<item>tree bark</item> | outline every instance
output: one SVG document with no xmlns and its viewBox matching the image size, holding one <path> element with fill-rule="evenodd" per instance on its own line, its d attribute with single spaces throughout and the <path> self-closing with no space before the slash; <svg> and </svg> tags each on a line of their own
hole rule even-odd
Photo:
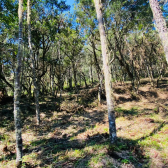
<svg viewBox="0 0 168 168">
<path fill-rule="evenodd" d="M 55 89 L 54 88 L 54 67 L 52 63 L 51 68 L 51 86 L 52 96 L 54 96 Z"/>
<path fill-rule="evenodd" d="M 89 75 L 91 84 L 93 85 L 93 74 L 92 61 L 92 57 L 90 58 L 91 60 L 91 64 L 89 68 Z"/>
<path fill-rule="evenodd" d="M 168 30 L 166 24 L 166 22 L 164 18 L 161 10 L 159 4 L 158 0 L 149 0 L 151 9 L 152 10 L 154 19 L 156 23 L 156 27 L 160 37 L 164 50 L 166 58 L 167 64 L 168 62 Z"/>
<path fill-rule="evenodd" d="M 69 80 L 68 78 L 69 85 L 69 89 L 72 90 L 72 81 L 71 68 L 69 68 Z"/>
<path fill-rule="evenodd" d="M 35 97 L 36 113 L 37 125 L 41 124 L 40 123 L 40 115 L 39 100 L 39 92 L 37 82 L 37 78 L 36 73 L 34 60 L 33 56 L 33 52 L 31 38 L 31 21 L 30 23 L 31 19 L 31 5 L 30 0 L 27 0 L 27 16 L 28 32 L 28 40 L 29 44 L 30 56 L 32 63 L 33 80 L 34 89 Z"/>
<path fill-rule="evenodd" d="M 7 81 L 3 72 L 3 65 L 1 63 L 1 59 L 0 61 L 0 78 L 6 85 L 12 89 L 12 92 L 14 90 L 13 86 Z"/>
<path fill-rule="evenodd" d="M 13 92 L 14 88 L 13 87 L 6 79 L 1 73 L 0 75 L 0 79 L 6 83 L 8 87 L 10 87 L 12 90 Z"/>
<path fill-rule="evenodd" d="M 74 78 L 75 88 L 75 93 L 77 94 L 78 93 L 77 82 L 77 75 L 75 63 L 73 61 L 72 66 Z"/>
<path fill-rule="evenodd" d="M 85 88 L 89 88 L 88 87 L 86 79 L 84 72 L 81 72 L 82 76 L 83 79 L 85 84 Z"/>
<path fill-rule="evenodd" d="M 114 101 L 112 95 L 111 75 L 110 71 L 109 62 L 108 54 L 107 47 L 108 49 L 106 36 L 105 34 L 105 30 L 103 20 L 102 10 L 101 12 L 102 5 L 100 0 L 94 0 L 97 16 L 97 18 L 99 26 L 99 30 L 101 42 L 101 46 L 103 61 L 103 68 L 105 80 L 106 99 L 107 103 L 108 113 L 109 125 L 109 129 L 110 141 L 113 145 L 115 143 L 117 138 L 116 131 L 115 117 L 114 106 Z"/>
<path fill-rule="evenodd" d="M 20 109 L 20 105 L 19 107 L 20 101 L 20 94 L 21 88 L 20 84 L 21 70 L 22 61 L 21 63 L 22 57 L 23 45 L 22 41 L 23 39 L 22 30 L 22 26 L 23 4 L 23 0 L 19 0 L 19 6 L 18 10 L 19 20 L 19 36 L 18 49 L 17 60 L 15 72 L 14 92 L 14 120 L 15 124 L 16 140 L 16 167 L 21 167 L 22 163 L 22 154 L 23 156 L 22 149 L 22 143 L 21 126 Z"/>
<path fill-rule="evenodd" d="M 93 40 L 91 41 L 93 52 L 95 65 L 96 69 L 99 82 L 99 85 L 98 98 L 99 105 L 101 105 L 101 99 L 102 95 L 101 97 L 102 90 L 102 86 L 103 74 L 101 73 L 101 69 L 99 65 L 96 52 L 96 48 Z"/>
</svg>

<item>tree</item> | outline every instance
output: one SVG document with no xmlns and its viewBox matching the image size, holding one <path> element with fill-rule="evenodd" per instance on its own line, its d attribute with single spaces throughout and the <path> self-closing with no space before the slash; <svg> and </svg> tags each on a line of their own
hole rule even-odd
<svg viewBox="0 0 168 168">
<path fill-rule="evenodd" d="M 11 85 L 10 81 L 6 78 L 9 77 L 11 73 L 6 73 L 4 70 L 4 69 L 8 69 L 8 71 L 6 72 L 10 72 L 10 66 L 9 64 L 11 63 L 10 60 L 12 53 L 10 56 L 9 52 L 13 52 L 13 48 L 12 47 L 9 43 L 10 39 L 13 34 L 13 30 L 18 26 L 15 25 L 18 25 L 17 9 L 18 9 L 17 3 L 14 3 L 10 0 L 2 0 L 0 3 L 0 81 L 4 83 L 5 90 L 7 86 L 10 90 L 14 91 L 13 81 Z M 9 38 L 8 39 L 8 40 L 5 39 Z M 10 27 L 10 32 L 9 30 Z M 7 67 L 9 68 L 4 68 Z M 13 69 L 12 71 L 14 71 Z"/>
<path fill-rule="evenodd" d="M 102 4 L 100 0 L 94 0 L 97 16 L 98 23 L 99 27 L 100 38 L 101 42 L 101 46 L 103 61 L 103 67 L 105 82 L 106 97 L 107 103 L 108 113 L 109 125 L 109 129 L 110 141 L 113 145 L 115 142 L 117 137 L 116 132 L 115 116 L 114 107 L 114 101 L 112 96 L 112 92 L 111 77 L 109 65 L 108 48 L 106 35 L 105 33 L 105 29 L 103 21 L 102 6 Z"/>
<path fill-rule="evenodd" d="M 154 19 L 156 23 L 156 27 L 160 37 L 164 50 L 166 58 L 167 64 L 168 62 L 168 31 L 165 20 L 163 17 L 163 15 L 160 7 L 159 4 L 158 0 L 149 0 L 151 9 L 152 10 Z"/>
<path fill-rule="evenodd" d="M 21 88 L 20 83 L 21 73 L 22 57 L 23 47 L 22 38 L 23 40 L 22 30 L 23 6 L 23 0 L 19 0 L 19 6 L 18 10 L 19 20 L 19 38 L 18 49 L 17 60 L 15 74 L 14 91 L 14 119 L 15 123 L 16 141 L 16 165 L 17 167 L 21 167 L 22 161 L 22 144 L 21 127 L 20 109 L 20 94 Z"/>
<path fill-rule="evenodd" d="M 39 92 L 37 82 L 37 80 L 35 66 L 33 55 L 33 52 L 31 38 L 31 5 L 30 0 L 28 0 L 27 3 L 27 16 L 28 32 L 28 40 L 29 44 L 30 56 L 32 63 L 33 80 L 34 89 L 35 99 L 36 109 L 36 113 L 37 125 L 41 124 L 40 123 L 40 116 L 39 101 Z"/>
<path fill-rule="evenodd" d="M 68 27 L 68 29 L 66 35 L 62 36 L 64 38 L 59 38 L 62 39 L 64 45 L 62 45 L 62 50 L 66 57 L 65 56 L 65 61 L 70 65 L 73 73 L 75 88 L 75 92 L 78 93 L 78 89 L 77 87 L 78 81 L 77 79 L 79 68 L 78 69 L 79 64 L 81 57 L 80 59 L 81 52 L 83 48 L 84 44 L 84 40 L 83 40 L 82 36 L 79 31 L 80 27 L 76 26 L 75 28 Z"/>
<path fill-rule="evenodd" d="M 81 18 L 76 21 L 82 25 L 80 26 L 84 29 L 85 35 L 85 36 L 88 40 L 87 41 L 88 46 L 87 49 L 90 53 L 91 51 L 91 58 L 90 56 L 91 61 L 95 68 L 97 73 L 97 77 L 99 82 L 99 86 L 98 97 L 99 104 L 101 104 L 101 95 L 103 87 L 102 88 L 103 82 L 103 74 L 101 68 L 101 66 L 102 64 L 100 51 L 98 46 L 101 46 L 99 45 L 100 39 L 98 29 L 98 27 L 96 23 L 96 12 L 92 0 L 84 1 L 86 0 L 79 0 L 78 3 L 76 10 L 76 14 L 77 18 Z M 93 58 L 93 62 L 92 60 Z"/>
</svg>

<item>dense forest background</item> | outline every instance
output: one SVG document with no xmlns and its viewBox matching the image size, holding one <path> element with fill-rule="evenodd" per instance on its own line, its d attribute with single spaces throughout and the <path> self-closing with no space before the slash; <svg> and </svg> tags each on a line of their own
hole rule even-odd
<svg viewBox="0 0 168 168">
<path fill-rule="evenodd" d="M 0 164 L 4 167 L 76 167 L 145 167 L 163 167 L 168 165 L 167 130 L 168 132 L 167 103 L 168 79 L 166 46 L 168 34 L 167 29 L 168 1 L 124 0 L 103 1 L 81 0 L 75 0 L 73 13 L 69 13 L 70 7 L 65 1 L 51 0 L 18 0 L 1 0 L 0 7 L 0 123 Z M 158 3 L 163 24 L 165 27 L 163 33 L 152 9 L 154 2 Z M 105 43 L 102 43 L 102 27 L 104 31 Z M 100 11 L 102 19 L 100 19 L 98 11 Z M 107 55 L 105 64 L 105 58 L 103 53 Z M 126 132 L 122 132 L 125 128 Z"/>
</svg>

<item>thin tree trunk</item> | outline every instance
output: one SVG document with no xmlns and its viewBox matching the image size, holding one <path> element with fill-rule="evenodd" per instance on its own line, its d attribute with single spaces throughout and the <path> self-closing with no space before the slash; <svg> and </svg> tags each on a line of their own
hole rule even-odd
<svg viewBox="0 0 168 168">
<path fill-rule="evenodd" d="M 77 94 L 78 93 L 77 82 L 77 77 L 75 64 L 73 61 L 72 65 L 74 78 L 75 88 L 75 93 Z"/>
<path fill-rule="evenodd" d="M 14 90 L 13 86 L 7 81 L 3 72 L 3 67 L 1 63 L 0 66 L 0 79 L 5 82 L 8 86 L 9 87 L 13 90 L 12 91 Z"/>
<path fill-rule="evenodd" d="M 20 84 L 21 70 L 22 61 L 21 63 L 22 58 L 23 46 L 22 42 L 23 38 L 22 31 L 23 9 L 23 0 L 19 0 L 19 7 L 18 11 L 19 19 L 19 36 L 18 51 L 16 67 L 15 74 L 14 91 L 14 119 L 15 123 L 16 141 L 16 165 L 17 167 L 21 167 L 22 163 L 22 154 L 23 156 L 22 147 L 22 143 L 21 126 L 20 109 L 20 105 L 19 107 L 20 101 L 20 94 L 21 88 Z"/>
<path fill-rule="evenodd" d="M 111 77 L 109 64 L 109 60 L 107 52 L 107 40 L 106 38 L 104 25 L 103 21 L 102 10 L 101 12 L 102 5 L 100 1 L 101 0 L 94 0 L 97 16 L 97 18 L 99 26 L 99 30 L 101 42 L 101 46 L 103 61 L 103 67 L 105 80 L 105 84 L 106 96 L 108 110 L 109 128 L 110 141 L 113 145 L 115 143 L 117 138 L 116 131 L 115 117 L 114 106 L 114 101 L 112 97 L 112 92 Z"/>
<path fill-rule="evenodd" d="M 100 82 L 100 79 L 101 69 L 98 62 L 97 58 L 95 45 L 93 41 L 91 41 L 93 52 L 95 65 L 96 69 L 99 82 Z"/>
<path fill-rule="evenodd" d="M 31 17 L 31 5 L 30 0 L 27 0 L 27 16 L 28 32 L 28 40 L 29 44 L 30 56 L 32 63 L 33 80 L 34 90 L 35 96 L 36 112 L 37 125 L 41 124 L 40 123 L 40 115 L 39 100 L 39 92 L 37 82 L 37 80 L 35 66 L 33 55 L 33 52 L 31 38 L 31 21 L 30 23 Z"/>
<path fill-rule="evenodd" d="M 90 68 L 89 66 L 89 74 L 91 85 L 93 85 L 93 75 L 92 64 Z"/>
<path fill-rule="evenodd" d="M 96 52 L 96 48 L 94 42 L 95 41 L 91 41 L 93 52 L 95 65 L 96 69 L 99 82 L 99 86 L 98 97 L 98 102 L 100 106 L 101 104 L 101 98 L 102 96 L 101 97 L 102 89 L 102 77 L 103 79 L 102 75 L 103 76 L 101 72 L 101 69 L 98 62 Z"/>
<path fill-rule="evenodd" d="M 54 90 L 55 92 L 54 87 L 54 67 L 52 63 L 51 68 L 51 86 L 52 92 L 52 96 L 54 96 Z"/>
<path fill-rule="evenodd" d="M 88 87 L 86 79 L 84 72 L 80 73 L 82 74 L 82 78 L 83 78 L 85 84 L 85 88 L 89 88 Z M 80 75 L 80 77 L 81 77 L 81 76 Z"/>
<path fill-rule="evenodd" d="M 148 76 L 150 80 L 151 86 L 155 85 L 153 83 L 153 76 L 151 70 L 150 71 L 148 64 L 147 67 Z"/>
<path fill-rule="evenodd" d="M 59 111 L 60 111 L 62 99 L 62 89 L 63 89 L 62 85 L 63 81 L 62 83 L 63 78 L 62 80 L 61 66 L 61 52 L 60 47 L 60 43 L 58 40 L 58 52 L 59 66 L 59 82 L 58 80 L 59 84 L 60 97 L 59 100 Z"/>
<path fill-rule="evenodd" d="M 93 69 L 92 65 L 93 65 L 92 59 L 92 55 L 90 58 L 91 60 L 91 64 L 89 68 L 90 81 L 93 86 Z"/>
<path fill-rule="evenodd" d="M 68 79 L 69 83 L 69 87 L 71 91 L 72 89 L 72 81 L 71 68 L 69 68 L 69 81 Z"/>
<path fill-rule="evenodd" d="M 155 19 L 157 31 L 159 32 L 159 34 L 162 44 L 163 45 L 166 58 L 167 64 L 168 62 L 168 30 L 166 24 L 166 22 L 164 18 L 161 10 L 159 4 L 158 0 L 149 0 L 151 9 L 152 10 L 154 19 Z"/>
<path fill-rule="evenodd" d="M 14 90 L 13 86 L 7 81 L 4 75 L 0 74 L 0 79 L 5 82 L 8 86 L 9 87 L 13 90 L 12 91 Z"/>
</svg>

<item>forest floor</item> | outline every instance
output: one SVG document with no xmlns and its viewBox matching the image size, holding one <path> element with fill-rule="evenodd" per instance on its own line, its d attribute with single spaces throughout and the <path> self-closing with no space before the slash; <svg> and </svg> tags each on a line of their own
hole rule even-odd
<svg viewBox="0 0 168 168">
<path fill-rule="evenodd" d="M 114 84 L 114 91 L 116 118 L 116 123 L 118 140 L 116 146 L 109 147 L 108 119 L 105 100 L 103 100 L 102 105 L 98 105 L 97 98 L 97 93 L 98 87 L 86 89 L 81 89 L 77 99 L 77 95 L 70 92 L 64 93 L 62 97 L 62 102 L 59 110 L 58 100 L 52 97 L 44 97 L 40 100 L 41 118 L 41 122 L 40 126 L 36 126 L 35 109 L 33 102 L 23 98 L 21 104 L 22 114 L 21 114 L 23 129 L 22 127 L 23 149 L 23 168 L 29 168 L 37 167 L 52 168 L 97 168 L 142 168 L 146 167 L 155 168 L 164 168 L 168 167 L 168 85 L 164 84 L 159 88 L 152 88 L 150 84 L 140 85 L 138 94 L 132 93 L 130 84 Z M 13 102 L 0 106 L 0 167 L 5 168 L 11 168 L 15 167 L 15 135 L 13 117 Z"/>
</svg>

